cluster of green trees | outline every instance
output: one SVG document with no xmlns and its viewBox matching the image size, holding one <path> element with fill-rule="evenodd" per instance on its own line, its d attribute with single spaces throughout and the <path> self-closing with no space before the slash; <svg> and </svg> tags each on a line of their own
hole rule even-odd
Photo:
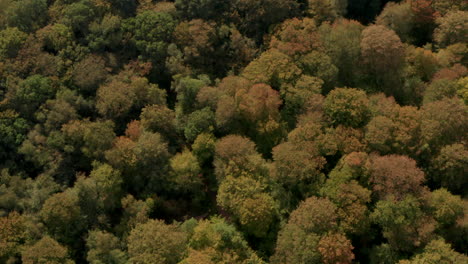
<svg viewBox="0 0 468 264">
<path fill-rule="evenodd" d="M 367 0 L 191 0 L 160 1 L 144 0 L 0 0 L 0 263 L 185 264 L 233 263 L 254 264 L 348 263 L 401 264 L 430 263 L 468 263 L 468 11 L 465 0 L 415 0 L 401 1 Z"/>
</svg>

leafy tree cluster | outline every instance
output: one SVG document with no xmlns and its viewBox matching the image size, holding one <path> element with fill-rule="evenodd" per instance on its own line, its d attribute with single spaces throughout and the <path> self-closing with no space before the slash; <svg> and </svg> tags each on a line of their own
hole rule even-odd
<svg viewBox="0 0 468 264">
<path fill-rule="evenodd" d="M 397 263 L 468 263 L 468 3 L 463 0 L 174 0 L 0 0 L 0 263 L 184 264 Z"/>
</svg>

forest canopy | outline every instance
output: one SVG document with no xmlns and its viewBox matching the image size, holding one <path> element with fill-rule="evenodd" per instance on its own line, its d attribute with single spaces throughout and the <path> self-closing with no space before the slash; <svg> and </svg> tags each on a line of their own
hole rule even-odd
<svg viewBox="0 0 468 264">
<path fill-rule="evenodd" d="M 89 263 L 94 264 L 320 264 L 369 263 L 373 264 L 468 263 L 468 2 L 464 0 L 133 0 L 0 0 L 0 263 L 51 264 Z"/>
</svg>

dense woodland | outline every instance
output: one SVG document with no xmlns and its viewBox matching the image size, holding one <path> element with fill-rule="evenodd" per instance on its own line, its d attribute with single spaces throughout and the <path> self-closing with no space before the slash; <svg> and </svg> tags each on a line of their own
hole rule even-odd
<svg viewBox="0 0 468 264">
<path fill-rule="evenodd" d="M 87 263 L 98 264 L 302 264 L 308 263 L 439 264 L 468 264 L 468 1 L 462 0 L 178 0 L 170 2 L 145 0 L 0 0 L 0 263 L 53 264 Z"/>
</svg>

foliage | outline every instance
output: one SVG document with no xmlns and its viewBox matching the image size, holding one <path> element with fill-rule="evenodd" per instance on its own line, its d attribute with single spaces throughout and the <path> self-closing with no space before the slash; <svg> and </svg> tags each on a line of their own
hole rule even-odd
<svg viewBox="0 0 468 264">
<path fill-rule="evenodd" d="M 467 182 L 468 81 L 467 0 L 170 0 L 0 0 L 0 263 L 159 263 L 190 264 L 389 263 L 465 263 L 468 245 Z"/>
<path fill-rule="evenodd" d="M 168 225 L 159 220 L 149 220 L 148 222 L 136 225 L 134 229 L 130 233 L 128 240 L 128 245 L 129 263 L 156 263 L 175 264 L 179 262 L 184 254 L 184 249 L 186 242 L 186 236 L 176 224 Z"/>
</svg>

